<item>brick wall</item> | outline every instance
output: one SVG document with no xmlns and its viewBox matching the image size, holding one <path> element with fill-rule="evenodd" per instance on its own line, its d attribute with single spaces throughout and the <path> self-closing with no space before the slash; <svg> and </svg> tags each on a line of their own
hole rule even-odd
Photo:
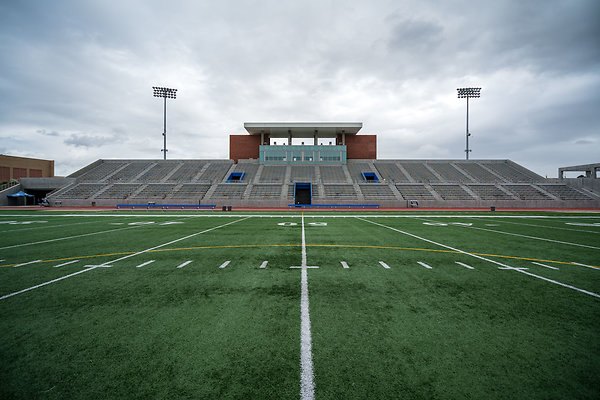
<svg viewBox="0 0 600 400">
<path fill-rule="evenodd" d="M 345 140 L 347 148 L 347 159 L 377 159 L 377 150 L 376 135 L 346 135 Z"/>
<path fill-rule="evenodd" d="M 230 135 L 230 145 L 229 158 L 237 163 L 239 159 L 250 159 L 248 158 L 258 159 L 259 155 L 260 135 Z"/>
</svg>

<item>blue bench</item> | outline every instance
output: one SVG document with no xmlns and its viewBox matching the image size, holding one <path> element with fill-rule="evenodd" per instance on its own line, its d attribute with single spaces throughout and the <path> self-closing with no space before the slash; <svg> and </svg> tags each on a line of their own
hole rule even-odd
<svg viewBox="0 0 600 400">
<path fill-rule="evenodd" d="M 366 204 L 352 205 L 342 204 L 344 205 L 334 204 L 312 204 L 308 205 L 304 204 L 291 204 L 287 207 L 304 208 L 359 208 L 371 208 L 371 209 L 375 208 L 379 208 L 379 205 Z"/>
<path fill-rule="evenodd" d="M 185 209 L 215 209 L 217 205 L 180 205 L 172 204 L 168 205 L 146 204 L 117 204 L 116 207 L 117 209 L 124 208 L 134 209 L 138 208 L 153 209 L 168 209 L 172 208 Z"/>
</svg>

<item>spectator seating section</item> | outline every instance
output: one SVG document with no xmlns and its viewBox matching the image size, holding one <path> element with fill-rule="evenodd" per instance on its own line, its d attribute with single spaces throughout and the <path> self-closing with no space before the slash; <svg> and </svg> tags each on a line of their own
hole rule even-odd
<svg viewBox="0 0 600 400">
<path fill-rule="evenodd" d="M 353 185 L 345 184 L 347 185 L 324 185 L 324 195 L 326 198 L 339 199 L 357 199 L 358 196 Z"/>
<path fill-rule="evenodd" d="M 315 166 L 292 166 L 291 169 L 291 177 L 290 175 L 291 182 L 304 182 L 309 183 L 316 182 Z"/>
<path fill-rule="evenodd" d="M 126 199 L 131 196 L 132 193 L 140 188 L 140 184 L 127 184 L 117 183 L 109 186 L 108 189 L 95 196 L 95 198 L 100 199 Z"/>
<path fill-rule="evenodd" d="M 364 185 L 359 185 L 361 193 L 362 193 L 364 198 L 369 200 L 373 199 L 392 200 L 396 198 L 394 193 L 388 185 L 374 184 L 362 184 Z"/>
<path fill-rule="evenodd" d="M 537 184 L 540 188 L 562 200 L 590 200 L 594 198 L 574 188 L 565 185 L 559 184 Z"/>
<path fill-rule="evenodd" d="M 424 163 L 420 162 L 410 163 L 412 162 L 406 162 L 401 164 L 403 167 L 414 180 L 414 181 L 426 183 L 431 182 L 439 182 L 439 180 L 431 171 L 426 168 Z"/>
<path fill-rule="evenodd" d="M 272 184 L 270 185 L 261 185 L 257 184 L 252 187 L 249 197 L 254 199 L 259 198 L 279 198 L 281 195 L 283 185 Z"/>
<path fill-rule="evenodd" d="M 170 176 L 166 180 L 166 182 L 174 182 L 185 183 L 192 182 L 197 174 L 200 172 L 206 163 L 201 161 L 186 161 Z"/>
<path fill-rule="evenodd" d="M 57 193 L 57 199 L 69 198 L 74 199 L 87 199 L 91 197 L 96 193 L 106 186 L 106 184 L 100 183 L 80 183 L 74 185 L 59 193 Z"/>
<path fill-rule="evenodd" d="M 210 189 L 211 185 L 207 184 L 191 184 L 187 183 L 182 185 L 173 191 L 170 197 L 174 199 L 197 198 L 203 198 L 206 193 Z"/>
<path fill-rule="evenodd" d="M 282 184 L 284 180 L 286 170 L 286 166 L 280 165 L 265 165 L 259 178 L 259 183 L 278 183 Z"/>
<path fill-rule="evenodd" d="M 474 200 L 473 196 L 467 192 L 460 186 L 456 184 L 432 184 L 431 186 L 434 191 L 440 195 L 443 200 Z"/>
<path fill-rule="evenodd" d="M 203 183 L 217 183 L 222 181 L 230 168 L 232 167 L 233 161 L 222 162 L 221 160 L 217 162 L 210 162 L 208 166 L 204 171 L 200 177 L 198 178 L 198 182 Z"/>
<path fill-rule="evenodd" d="M 435 198 L 431 192 L 422 184 L 397 184 L 396 187 L 404 199 L 409 200 L 435 200 Z"/>
<path fill-rule="evenodd" d="M 383 179 L 391 183 L 400 182 L 410 182 L 407 176 L 403 173 L 395 162 L 375 162 L 374 165 L 382 179 Z"/>
<path fill-rule="evenodd" d="M 514 198 L 503 191 L 494 184 L 468 184 L 467 186 L 470 190 L 476 194 L 483 200 L 511 200 Z"/>
<path fill-rule="evenodd" d="M 428 163 L 428 165 L 431 169 L 435 170 L 436 173 L 441 176 L 444 182 L 472 182 L 472 180 L 465 175 L 456 168 L 452 163 L 448 162 L 442 163 Z"/>
<path fill-rule="evenodd" d="M 245 190 L 247 185 L 241 184 L 219 184 L 214 192 L 210 198 L 213 199 L 218 198 L 237 199 L 241 199 L 242 196 Z"/>
<path fill-rule="evenodd" d="M 157 199 L 164 199 L 168 197 L 176 186 L 176 184 L 148 184 L 139 192 L 131 197 L 133 198 L 142 199 L 146 198 Z"/>
<path fill-rule="evenodd" d="M 326 184 L 329 183 L 347 183 L 347 178 L 342 168 L 338 166 L 320 166 L 320 173 L 322 182 Z"/>
<path fill-rule="evenodd" d="M 551 198 L 536 188 L 531 185 L 527 184 L 513 185 L 509 184 L 501 185 L 510 191 L 515 194 L 522 200 L 550 200 Z"/>
</svg>

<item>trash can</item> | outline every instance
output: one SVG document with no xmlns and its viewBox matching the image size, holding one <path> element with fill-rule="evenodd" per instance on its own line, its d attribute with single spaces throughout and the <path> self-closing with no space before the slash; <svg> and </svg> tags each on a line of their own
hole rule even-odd
<svg viewBox="0 0 600 400">
<path fill-rule="evenodd" d="M 495 210 L 495 206 L 491 206 L 490 209 L 491 212 L 494 212 Z"/>
<path fill-rule="evenodd" d="M 227 211 L 232 211 L 232 206 L 230 205 L 231 206 L 227 206 Z"/>
<path fill-rule="evenodd" d="M 227 209 L 225 205 L 222 206 L 222 211 L 226 211 Z"/>
</svg>

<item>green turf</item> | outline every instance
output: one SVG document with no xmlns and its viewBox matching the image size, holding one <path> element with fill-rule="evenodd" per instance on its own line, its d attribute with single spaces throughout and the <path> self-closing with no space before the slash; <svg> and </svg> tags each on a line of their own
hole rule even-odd
<svg viewBox="0 0 600 400">
<path fill-rule="evenodd" d="M 0 212 L 0 273 L 0 297 L 84 270 L 84 265 L 106 265 L 0 300 L 0 399 L 186 398 L 193 399 L 296 399 L 300 397 L 300 270 L 288 267 L 300 265 L 302 222 L 299 212 L 273 213 L 72 212 Z M 398 219 L 395 213 L 306 212 L 304 219 L 308 265 L 320 266 L 308 271 L 316 399 L 434 399 L 596 398 L 600 396 L 600 298 L 538 278 L 544 278 L 600 295 L 600 269 L 577 266 L 574 262 L 600 267 L 600 214 L 518 213 L 447 213 L 418 211 Z M 489 259 L 511 267 L 526 268 L 534 277 L 512 270 L 501 270 Z M 73 260 L 81 260 L 58 268 L 53 266 Z M 449 248 L 480 255 L 484 260 Z M 532 261 L 552 266 L 558 270 L 535 265 Z M 37 260 L 41 261 L 19 267 L 13 265 Z M 218 268 L 225 261 L 232 261 L 225 269 Z M 527 216 L 509 220 L 505 215 Z M 384 270 L 379 260 L 391 266 Z"/>
</svg>

